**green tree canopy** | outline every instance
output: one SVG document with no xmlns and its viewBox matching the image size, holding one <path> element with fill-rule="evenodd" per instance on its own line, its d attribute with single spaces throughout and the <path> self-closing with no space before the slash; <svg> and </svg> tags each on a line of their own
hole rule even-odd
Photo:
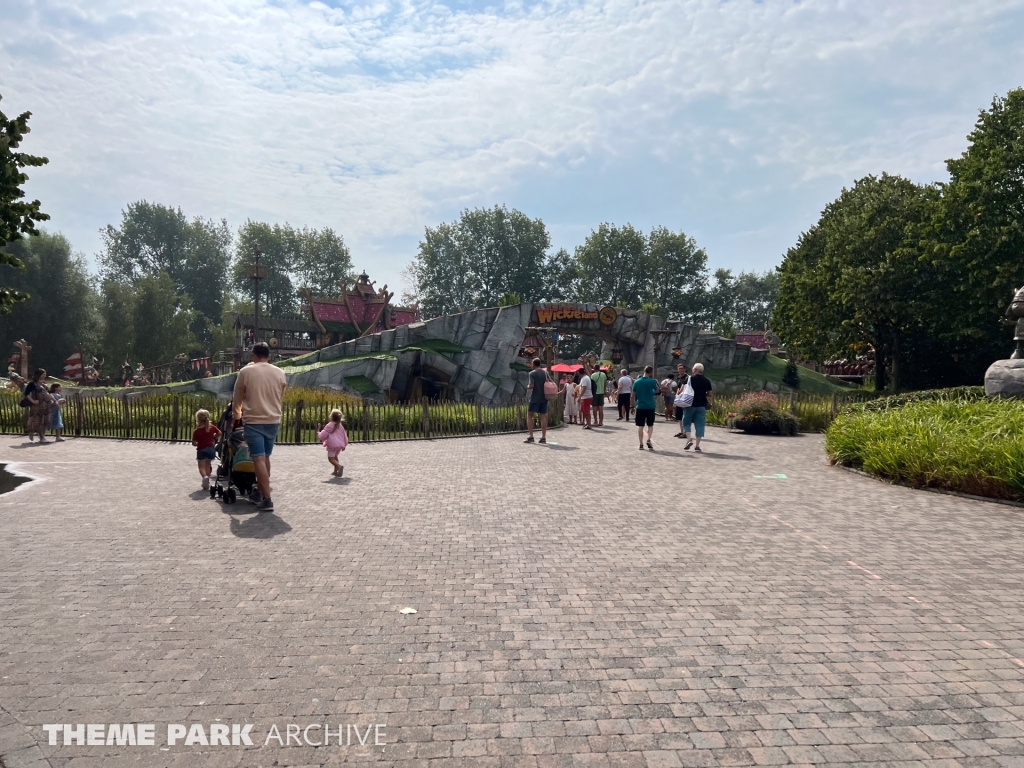
<svg viewBox="0 0 1024 768">
<path fill-rule="evenodd" d="M 267 278 L 260 284 L 261 310 L 270 316 L 289 317 L 297 315 L 300 298 L 299 289 L 308 288 L 314 293 L 322 295 L 337 295 L 340 290 L 338 283 L 351 277 L 352 267 L 350 253 L 342 237 L 329 228 L 318 229 L 304 228 L 299 231 L 288 224 L 280 225 L 249 220 L 239 228 L 232 274 L 233 285 L 238 294 L 250 300 L 253 296 L 253 284 L 248 271 L 253 262 L 254 246 L 259 243 L 261 251 L 260 264 L 267 268 Z"/>
<path fill-rule="evenodd" d="M 522 212 L 502 206 L 495 207 L 463 211 L 458 221 L 426 229 L 415 260 L 409 268 L 417 286 L 417 293 L 424 315 L 429 316 L 498 305 L 503 296 L 515 294 L 523 301 L 534 301 L 546 297 L 548 290 L 550 236 L 541 219 L 531 219 Z"/>
<path fill-rule="evenodd" d="M 899 369 L 907 339 L 915 333 L 922 319 L 921 288 L 928 284 L 929 274 L 918 261 L 917 233 L 928 216 L 934 192 L 901 177 L 885 175 L 861 179 L 827 207 L 813 232 L 804 235 L 796 249 L 791 250 L 781 266 L 780 294 L 772 325 L 786 343 L 819 360 L 830 355 L 848 356 L 857 345 L 870 346 L 875 352 L 877 385 L 881 388 L 885 381 L 887 368 L 892 372 L 893 388 L 899 388 Z"/>
<path fill-rule="evenodd" d="M 51 234 L 44 231 L 9 244 L 5 251 L 24 264 L 23 270 L 4 265 L 2 282 L 28 295 L 28 300 L 14 306 L 10 314 L 0 316 L 0 345 L 8 350 L 17 339 L 25 338 L 32 346 L 31 358 L 33 366 L 39 365 L 58 377 L 62 375 L 64 361 L 79 345 L 95 352 L 99 331 L 98 300 L 92 276 L 88 272 L 84 258 L 79 254 L 73 254 L 70 242 L 60 233 Z"/>
<path fill-rule="evenodd" d="M 937 279 L 927 286 L 931 305 L 943 308 L 928 319 L 933 335 L 960 346 L 964 363 L 979 375 L 992 360 L 1008 355 L 1012 342 L 999 321 L 1015 292 L 1024 282 L 1024 89 L 1014 89 L 1004 98 L 995 98 L 989 110 L 981 112 L 973 130 L 968 136 L 969 146 L 960 157 L 947 161 L 951 181 L 942 186 L 923 238 L 924 261 L 934 268 Z"/>
<path fill-rule="evenodd" d="M 0 110 L 0 265 L 19 269 L 23 266 L 14 254 L 2 247 L 27 235 L 39 235 L 36 223 L 49 219 L 48 215 L 40 211 L 40 200 L 26 201 L 22 186 L 30 179 L 24 171 L 25 167 L 37 167 L 48 163 L 47 158 L 16 151 L 20 146 L 25 135 L 31 131 L 27 123 L 32 113 L 25 112 L 11 120 Z M 0 314 L 8 313 L 15 304 L 26 299 L 26 293 L 0 286 Z"/>
<path fill-rule="evenodd" d="M 135 363 L 140 362 L 147 366 L 171 363 L 178 354 L 188 354 L 197 344 L 191 329 L 199 314 L 191 308 L 188 296 L 179 296 L 175 282 L 165 271 L 156 274 L 141 277 L 132 284 L 110 279 L 103 281 L 101 296 L 101 311 L 104 321 L 102 347 L 108 372 L 113 372 L 124 362 Z"/>
<path fill-rule="evenodd" d="M 105 248 L 100 256 L 101 273 L 103 280 L 112 280 L 135 286 L 141 279 L 164 273 L 173 281 L 178 297 L 187 296 L 191 305 L 197 310 L 193 332 L 206 341 L 206 320 L 219 323 L 230 257 L 231 234 L 226 221 L 205 220 L 199 217 L 188 219 L 181 209 L 143 201 L 139 201 L 126 206 L 119 226 L 108 225 L 101 233 Z"/>
</svg>

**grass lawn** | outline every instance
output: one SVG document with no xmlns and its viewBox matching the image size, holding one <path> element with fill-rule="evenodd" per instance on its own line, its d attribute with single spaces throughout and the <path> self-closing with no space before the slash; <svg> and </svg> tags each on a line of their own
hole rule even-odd
<svg viewBox="0 0 1024 768">
<path fill-rule="evenodd" d="M 737 380 L 728 386 L 745 385 L 753 391 L 761 388 L 760 382 L 771 382 L 782 388 L 782 379 L 787 361 L 769 354 L 765 359 L 756 364 L 734 369 L 707 369 L 704 374 L 723 387 L 727 378 Z M 800 380 L 800 391 L 815 394 L 830 395 L 836 392 L 845 393 L 856 391 L 857 388 L 834 383 L 822 374 L 798 366 Z"/>
</svg>

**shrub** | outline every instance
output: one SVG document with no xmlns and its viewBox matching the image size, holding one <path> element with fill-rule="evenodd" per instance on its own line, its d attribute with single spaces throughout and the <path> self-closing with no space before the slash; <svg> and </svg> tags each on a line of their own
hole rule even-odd
<svg viewBox="0 0 1024 768">
<path fill-rule="evenodd" d="M 770 434 L 793 435 L 799 431 L 799 419 L 791 413 L 782 411 L 779 406 L 779 397 L 769 392 L 745 393 L 739 400 L 735 413 L 730 414 L 726 423 L 731 428 L 754 434 Z"/>
<path fill-rule="evenodd" d="M 782 383 L 793 389 L 800 389 L 800 377 L 796 363 L 792 360 L 788 360 L 785 367 L 782 377 Z"/>
<path fill-rule="evenodd" d="M 979 397 L 978 388 L 959 389 L 916 393 L 848 407 L 836 419 L 826 434 L 826 450 L 831 461 L 916 487 L 932 487 L 1003 499 L 1024 500 L 1024 402 L 1017 400 L 998 400 Z"/>
</svg>

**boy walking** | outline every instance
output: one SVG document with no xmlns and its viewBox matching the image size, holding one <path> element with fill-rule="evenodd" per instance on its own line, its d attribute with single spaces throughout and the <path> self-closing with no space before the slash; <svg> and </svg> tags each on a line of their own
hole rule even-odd
<svg viewBox="0 0 1024 768">
<path fill-rule="evenodd" d="M 644 450 L 644 425 L 647 429 L 647 449 L 653 451 L 652 437 L 656 411 L 655 395 L 658 390 L 658 383 L 653 377 L 654 372 L 652 366 L 647 366 L 644 370 L 643 375 L 634 382 L 632 389 L 635 402 L 635 423 L 638 429 L 639 449 Z"/>
</svg>

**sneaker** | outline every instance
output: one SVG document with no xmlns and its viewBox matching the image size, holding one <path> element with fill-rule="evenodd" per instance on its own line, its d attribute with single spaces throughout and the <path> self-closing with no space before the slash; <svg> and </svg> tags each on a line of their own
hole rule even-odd
<svg viewBox="0 0 1024 768">
<path fill-rule="evenodd" d="M 644 445 L 641 443 L 639 446 L 639 450 L 642 451 L 644 450 Z"/>
<path fill-rule="evenodd" d="M 40 437 L 39 442 L 41 444 L 46 443 L 50 442 L 43 437 Z"/>
<path fill-rule="evenodd" d="M 540 444 L 546 444 L 546 438 L 540 438 L 539 443 Z"/>
<path fill-rule="evenodd" d="M 57 436 L 55 439 L 56 442 L 63 442 L 66 440 L 62 437 Z"/>
<path fill-rule="evenodd" d="M 684 447 L 684 450 L 689 450 L 693 445 L 694 441 L 690 438 Z"/>
<path fill-rule="evenodd" d="M 695 453 L 702 453 L 702 450 L 698 445 L 694 450 Z"/>
<path fill-rule="evenodd" d="M 205 492 L 205 490 L 209 490 L 210 482 L 210 478 L 208 477 L 203 477 L 202 480 L 202 488 Z"/>
<path fill-rule="evenodd" d="M 255 504 L 259 504 L 263 499 L 262 495 L 257 488 L 253 488 L 248 495 L 248 499 L 251 503 Z"/>
<path fill-rule="evenodd" d="M 274 506 L 273 502 L 271 498 L 263 498 L 256 506 L 258 513 L 274 513 Z"/>
<path fill-rule="evenodd" d="M 524 439 L 524 443 L 531 443 L 535 442 L 534 437 L 530 436 L 525 440 Z"/>
<path fill-rule="evenodd" d="M 654 451 L 652 450 L 654 450 L 652 442 L 649 439 L 646 443 L 648 450 Z"/>
</svg>

